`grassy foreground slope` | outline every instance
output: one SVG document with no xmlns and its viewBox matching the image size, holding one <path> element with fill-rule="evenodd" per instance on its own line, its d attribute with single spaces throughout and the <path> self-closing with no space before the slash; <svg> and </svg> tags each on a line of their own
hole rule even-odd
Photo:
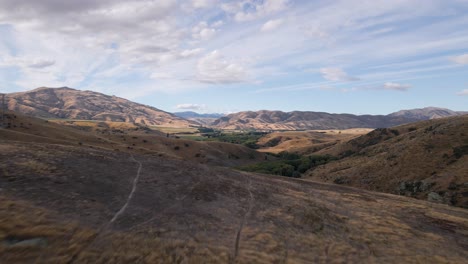
<svg viewBox="0 0 468 264">
<path fill-rule="evenodd" d="M 157 262 L 170 263 L 374 263 L 463 263 L 468 257 L 468 210 L 392 195 L 351 188 L 337 185 L 240 172 L 193 162 L 135 152 L 125 152 L 74 144 L 27 142 L 7 139 L 1 135 L 0 143 L 0 263 L 42 262 L 47 263 L 153 263 Z M 140 175 L 133 197 L 128 200 L 136 175 Z M 128 205 L 121 214 L 117 214 L 127 201 Z"/>
<path fill-rule="evenodd" d="M 365 189 L 409 196 L 452 205 L 468 208 L 468 115 L 464 115 L 409 124 L 388 129 L 378 129 L 358 138 L 320 150 L 317 154 L 328 154 L 342 159 L 318 167 L 308 172 L 308 179 L 330 182 L 358 187 Z"/>
</svg>

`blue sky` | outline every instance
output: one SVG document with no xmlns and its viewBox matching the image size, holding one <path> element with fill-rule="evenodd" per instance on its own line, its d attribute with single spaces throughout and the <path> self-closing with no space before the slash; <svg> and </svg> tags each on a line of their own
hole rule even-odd
<svg viewBox="0 0 468 264">
<path fill-rule="evenodd" d="M 151 1 L 93 0 L 71 1 L 49 0 L 0 0 L 0 92 L 13 92 L 29 90 L 40 86 L 57 87 L 65 86 L 116 95 L 168 111 L 227 112 L 264 109 L 289 111 L 300 110 L 363 114 L 385 114 L 399 110 L 435 106 L 464 111 L 468 109 L 468 0 L 403 0 L 343 1 L 255 0 L 237 1 L 215 0 L 167 0 Z"/>
</svg>

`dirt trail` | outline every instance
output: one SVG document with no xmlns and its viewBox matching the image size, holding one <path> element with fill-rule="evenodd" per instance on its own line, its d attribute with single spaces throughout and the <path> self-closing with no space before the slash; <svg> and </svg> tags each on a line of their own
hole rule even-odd
<svg viewBox="0 0 468 264">
<path fill-rule="evenodd" d="M 142 163 L 134 158 L 133 154 L 130 158 L 139 164 L 138 171 L 137 169 L 137 174 L 134 179 L 132 189 L 127 199 L 125 204 L 122 207 L 114 216 L 110 221 L 109 224 L 113 223 L 120 215 L 124 213 L 124 212 L 128 206 L 137 188 L 137 184 L 139 180 L 142 167 Z"/>
<path fill-rule="evenodd" d="M 133 155 L 131 155 L 131 159 L 136 162 L 137 162 L 139 166 L 137 172 L 137 173 L 133 181 L 132 189 L 128 197 L 127 198 L 125 203 L 121 208 L 113 217 L 110 221 L 101 226 L 101 227 L 92 238 L 91 238 L 89 243 L 79 251 L 71 257 L 71 259 L 66 263 L 70 264 L 75 263 L 75 262 L 80 254 L 89 248 L 96 242 L 101 234 L 107 230 L 110 226 L 118 217 L 124 213 L 130 202 L 137 188 L 137 184 L 139 180 L 142 167 L 142 163 L 139 161 L 135 159 Z"/>
<path fill-rule="evenodd" d="M 250 215 L 253 205 L 254 197 L 251 191 L 252 180 L 249 176 L 249 182 L 247 190 L 248 190 L 250 196 L 249 203 L 249 207 L 247 211 L 244 215 L 236 235 L 236 239 L 235 243 L 233 259 L 233 263 L 235 263 L 239 252 L 240 239 L 244 225 L 248 216 Z"/>
</svg>

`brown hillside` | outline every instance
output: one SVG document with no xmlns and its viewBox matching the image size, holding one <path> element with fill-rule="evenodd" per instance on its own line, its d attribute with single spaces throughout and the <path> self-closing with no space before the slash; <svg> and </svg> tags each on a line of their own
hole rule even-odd
<svg viewBox="0 0 468 264">
<path fill-rule="evenodd" d="M 468 208 L 468 115 L 448 118 L 420 122 L 388 129 L 379 129 L 345 143 L 322 149 L 318 154 L 329 154 L 343 158 L 341 159 L 318 167 L 309 172 L 306 178 L 310 179 L 349 185 L 366 189 L 404 195 Z"/>
<path fill-rule="evenodd" d="M 265 160 L 265 154 L 240 145 L 218 142 L 200 142 L 169 137 L 162 133 L 141 125 L 122 122 L 106 122 L 47 120 L 29 117 L 19 114 L 9 113 L 8 118 L 9 128 L 0 130 L 0 138 L 5 140 L 38 143 L 61 144 L 75 146 L 84 146 L 90 148 L 98 148 L 135 154 L 144 154 L 156 156 L 163 156 L 222 166 L 237 166 Z"/>
<path fill-rule="evenodd" d="M 341 142 L 345 142 L 349 140 L 369 132 L 373 129 L 364 129 L 333 130 L 301 131 L 273 132 L 266 135 L 259 139 L 257 143 L 260 147 L 259 151 L 264 152 L 275 153 L 284 152 L 282 151 L 297 153 L 303 155 L 311 154 L 325 148 Z"/>
<path fill-rule="evenodd" d="M 147 125 L 161 125 L 175 127 L 187 127 L 196 123 L 184 119 L 163 111 L 156 108 L 140 104 L 121 98 L 90 91 L 81 91 L 65 87 L 61 88 L 47 88 L 43 87 L 31 91 L 7 94 L 8 109 L 16 112 L 38 117 L 49 118 L 93 120 L 129 122 Z"/>
<path fill-rule="evenodd" d="M 462 113 L 451 111 L 447 109 L 431 107 L 427 108 L 402 111 L 388 115 L 363 115 L 341 114 L 332 114 L 321 112 L 296 111 L 292 112 L 272 111 L 263 110 L 254 112 L 250 111 L 231 114 L 220 118 L 213 123 L 212 126 L 223 129 L 241 129 L 246 130 L 250 129 L 263 130 L 323 130 L 338 129 L 361 128 L 372 128 L 389 127 L 434 118 L 458 115 Z"/>
<path fill-rule="evenodd" d="M 80 146 L 10 141 L 1 139 L 0 148 L 0 262 L 6 263 L 282 263 L 463 263 L 468 257 L 468 214 L 466 210 L 402 197 L 339 186 L 278 177 L 243 173 L 221 168 L 211 168 L 200 164 L 165 158 L 123 153 Z M 133 196 L 129 196 L 134 181 L 136 188 Z"/>
</svg>

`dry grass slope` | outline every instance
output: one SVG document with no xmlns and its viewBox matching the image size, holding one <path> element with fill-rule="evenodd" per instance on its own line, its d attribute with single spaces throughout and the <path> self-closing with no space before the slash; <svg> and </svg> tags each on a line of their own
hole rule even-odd
<svg viewBox="0 0 468 264">
<path fill-rule="evenodd" d="M 366 189 L 404 195 L 468 208 L 468 115 L 463 116 L 432 120 L 400 126 L 389 129 L 376 130 L 368 134 L 350 141 L 320 150 L 318 154 L 329 154 L 343 158 L 341 159 L 318 167 L 308 173 L 308 179 L 349 185 Z"/>
<path fill-rule="evenodd" d="M 121 98 L 90 91 L 81 91 L 65 87 L 59 88 L 49 88 L 43 87 L 31 91 L 7 94 L 8 109 L 16 112 L 38 117 L 53 118 L 59 118 L 109 121 L 130 122 L 147 125 L 162 125 L 170 127 L 187 127 L 196 123 L 176 116 L 153 107 L 140 104 Z"/>
<path fill-rule="evenodd" d="M 11 126 L 7 129 L 0 129 L 0 138 L 15 141 L 70 145 L 75 146 L 79 145 L 90 148 L 98 148 L 129 153 L 157 156 L 163 156 L 176 159 L 181 159 L 222 166 L 236 166 L 253 163 L 264 160 L 264 154 L 240 145 L 218 142 L 199 142 L 172 137 L 168 137 L 163 133 L 138 124 L 106 121 L 107 122 L 93 121 L 53 120 L 49 121 L 30 117 L 10 112 L 8 122 Z"/>
<path fill-rule="evenodd" d="M 0 263 L 260 263 L 464 263 L 468 257 L 468 210 L 397 196 L 336 185 L 234 171 L 228 168 L 207 165 L 202 159 L 183 160 L 183 155 L 192 156 L 191 148 L 196 149 L 192 142 L 169 138 L 130 126 L 120 127 L 125 133 L 103 132 L 100 127 L 87 124 L 90 128 L 84 130 L 41 120 L 11 115 L 10 129 L 0 129 Z M 212 165 L 222 161 L 227 152 L 245 150 L 229 144 L 204 145 L 202 141 L 196 148 L 203 148 L 213 156 Z M 127 201 L 138 171 L 140 172 L 136 190 L 125 211 L 113 222 L 109 222 Z M 114 124 L 106 123 L 111 131 Z"/>
<path fill-rule="evenodd" d="M 403 263 L 462 263 L 468 256 L 468 214 L 466 210 L 396 196 L 333 185 L 244 173 L 182 161 L 134 155 L 142 165 L 141 176 L 138 188 L 126 211 L 104 232 L 97 231 L 106 224 L 125 202 L 138 166 L 128 154 L 74 146 L 1 141 L 0 164 L 8 164 L 7 176 L 1 174 L 0 183 L 2 190 L 0 210 L 0 262 L 16 263 L 33 262 L 68 262 L 73 258 L 75 263 L 126 263 L 130 262 L 199 263 L 311 263 Z M 43 165 L 23 167 L 24 160 Z"/>
<path fill-rule="evenodd" d="M 298 131 L 280 132 L 270 133 L 260 139 L 257 144 L 261 147 L 259 151 L 263 152 L 278 153 L 283 151 L 297 153 L 303 155 L 311 154 L 320 150 L 326 147 L 332 146 L 341 142 L 345 142 L 371 131 L 373 129 L 367 129 L 363 128 L 361 129 L 333 130 Z"/>
</svg>

